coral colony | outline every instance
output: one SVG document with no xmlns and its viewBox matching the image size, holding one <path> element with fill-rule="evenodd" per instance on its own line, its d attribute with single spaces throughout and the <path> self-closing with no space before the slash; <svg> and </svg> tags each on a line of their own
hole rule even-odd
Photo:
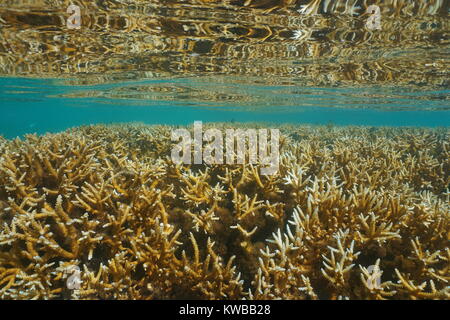
<svg viewBox="0 0 450 320">
<path fill-rule="evenodd" d="M 108 126 L 98 125 L 75 128 L 58 134 L 28 135 L 22 140 L 0 140 L 0 299 L 314 299 L 450 299 L 450 231 L 449 224 L 450 142 L 448 129 L 427 129 L 312 126 L 281 126 L 279 138 L 279 168 L 274 174 L 264 175 L 258 170 L 267 165 L 258 159 L 253 163 L 175 163 L 170 155 L 177 144 L 172 141 L 173 132 L 181 127 L 134 125 Z M 228 129 L 262 129 L 261 125 L 204 124 L 206 136 L 219 136 Z M 190 127 L 178 132 L 183 136 L 197 129 Z"/>
<path fill-rule="evenodd" d="M 254 129 L 236 129 L 226 129 L 226 137 L 225 141 L 226 149 L 226 154 L 225 159 L 227 164 L 244 164 L 247 156 L 248 163 L 252 164 L 256 164 L 259 156 L 259 163 L 269 167 L 261 167 L 260 171 L 262 175 L 271 175 L 277 172 L 279 164 L 279 129 L 270 129 L 271 137 L 271 143 L 268 147 L 268 133 L 267 129 L 259 129 L 258 132 Z M 178 164 L 182 163 L 187 164 L 191 164 L 192 160 L 191 150 L 193 141 L 193 152 L 194 164 L 202 164 L 204 160 L 208 164 L 224 164 L 224 144 L 223 134 L 220 130 L 212 128 L 207 130 L 203 134 L 201 120 L 194 123 L 194 139 L 191 139 L 191 135 L 187 129 L 177 129 L 172 132 L 172 141 L 182 140 L 172 150 L 172 159 L 174 163 Z M 203 139 L 209 142 L 203 147 Z M 248 146 L 247 153 L 245 149 L 246 143 Z"/>
</svg>

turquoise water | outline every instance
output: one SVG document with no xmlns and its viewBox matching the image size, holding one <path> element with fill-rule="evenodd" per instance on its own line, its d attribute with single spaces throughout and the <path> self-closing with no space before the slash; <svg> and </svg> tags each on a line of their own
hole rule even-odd
<svg viewBox="0 0 450 320">
<path fill-rule="evenodd" d="M 450 11 L 448 1 L 384 1 L 378 5 L 377 28 L 371 27 L 372 16 L 367 11 L 369 2 L 360 0 L 318 1 L 292 0 L 206 1 L 141 1 L 77 1 L 79 27 L 73 28 L 67 1 L 35 2 L 19 0 L 0 3 L 0 135 L 10 138 L 30 133 L 57 132 L 74 126 L 103 123 L 140 122 L 151 124 L 189 124 L 196 120 L 236 122 L 258 121 L 318 124 L 384 126 L 450 126 L 450 106 L 448 60 L 450 52 L 448 15 Z"/>
<path fill-rule="evenodd" d="M 226 89 L 226 93 L 250 97 L 249 102 L 243 104 L 236 101 L 208 101 L 207 95 L 219 91 L 224 94 L 224 87 L 202 78 L 188 79 L 150 80 L 132 81 L 99 85 L 74 85 L 66 80 L 11 78 L 0 78 L 0 99 L 1 103 L 0 134 L 7 138 L 12 138 L 31 133 L 57 132 L 75 126 L 104 123 L 142 122 L 148 124 L 189 124 L 197 120 L 208 122 L 224 121 L 237 122 L 259 121 L 277 123 L 293 123 L 382 126 L 418 126 L 433 127 L 450 125 L 449 90 L 430 91 L 391 89 L 393 88 L 305 88 L 293 86 L 271 86 L 229 85 Z M 162 87 L 184 88 L 184 95 L 144 94 L 137 92 L 136 88 Z M 196 94 L 201 88 L 202 94 Z"/>
</svg>

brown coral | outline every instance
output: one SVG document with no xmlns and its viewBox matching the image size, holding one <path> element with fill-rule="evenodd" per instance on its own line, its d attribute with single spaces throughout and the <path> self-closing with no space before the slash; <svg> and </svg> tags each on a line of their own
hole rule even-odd
<svg viewBox="0 0 450 320">
<path fill-rule="evenodd" d="M 44 299 L 67 298 L 92 299 L 167 299 L 176 298 L 223 299 L 449 299 L 450 264 L 449 191 L 450 154 L 448 130 L 339 127 L 283 126 L 280 168 L 275 176 L 259 176 L 258 165 L 176 165 L 168 158 L 171 148 L 170 127 L 133 125 L 107 127 L 98 125 L 78 128 L 61 133 L 41 136 L 28 135 L 22 140 L 0 141 L 0 299 Z M 371 286 L 370 265 L 376 265 L 382 272 L 380 286 Z M 227 128 L 226 124 L 215 124 L 215 129 Z"/>
</svg>

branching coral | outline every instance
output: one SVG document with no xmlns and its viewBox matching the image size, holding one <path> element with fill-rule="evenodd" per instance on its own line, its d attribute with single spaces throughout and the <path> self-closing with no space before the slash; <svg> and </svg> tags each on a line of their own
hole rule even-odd
<svg viewBox="0 0 450 320">
<path fill-rule="evenodd" d="M 282 126 L 279 172 L 271 176 L 260 175 L 259 164 L 175 164 L 169 158 L 171 149 L 170 126 L 125 125 L 121 126 L 90 126 L 42 136 L 29 135 L 22 140 L 0 140 L 0 299 L 171 299 L 175 298 L 224 299 L 449 299 L 450 264 L 449 191 L 450 175 L 449 132 L 445 129 L 396 129 L 390 128 Z M 229 124 L 215 124 L 214 128 L 227 129 Z"/>
</svg>

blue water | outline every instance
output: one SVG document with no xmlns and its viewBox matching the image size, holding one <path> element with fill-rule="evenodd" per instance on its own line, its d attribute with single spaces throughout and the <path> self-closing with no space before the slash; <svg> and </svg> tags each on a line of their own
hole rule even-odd
<svg viewBox="0 0 450 320">
<path fill-rule="evenodd" d="M 197 120 L 205 122 L 254 122 L 322 124 L 348 125 L 446 127 L 450 125 L 449 90 L 431 91 L 415 91 L 398 89 L 402 94 L 398 95 L 395 88 L 305 88 L 288 86 L 272 87 L 259 87 L 240 85 L 229 85 L 226 89 L 231 93 L 238 93 L 254 99 L 244 104 L 238 101 L 224 102 L 210 101 L 189 97 L 181 99 L 167 99 L 167 95 L 152 95 L 152 100 L 139 94 L 129 97 L 133 90 L 126 91 L 127 88 L 155 86 L 190 88 L 194 92 L 200 88 L 207 92 L 216 90 L 215 84 L 200 79 L 142 80 L 138 82 L 117 83 L 106 85 L 73 85 L 61 80 L 46 79 L 0 78 L 0 135 L 11 138 L 31 133 L 43 134 L 49 132 L 58 132 L 75 126 L 104 123 L 140 122 L 148 124 L 189 124 Z M 103 92 L 127 92 L 126 98 L 115 96 L 105 96 Z M 369 94 L 376 98 L 368 98 Z"/>
</svg>

